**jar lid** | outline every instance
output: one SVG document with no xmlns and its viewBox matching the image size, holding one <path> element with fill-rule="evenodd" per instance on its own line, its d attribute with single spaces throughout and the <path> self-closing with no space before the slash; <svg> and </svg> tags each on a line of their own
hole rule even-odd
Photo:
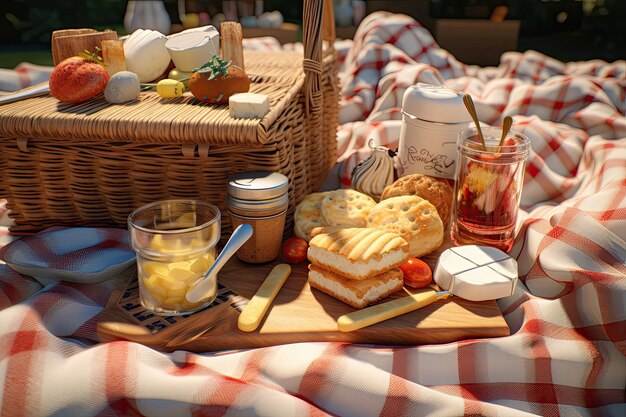
<svg viewBox="0 0 626 417">
<path fill-rule="evenodd" d="M 265 171 L 254 171 L 232 175 L 229 179 L 228 190 L 228 195 L 238 199 L 249 200 L 266 200 L 275 198 L 287 193 L 288 189 L 288 178 L 280 173 Z"/>
<path fill-rule="evenodd" d="M 431 122 L 444 123 L 465 123 L 472 120 L 463 103 L 463 93 L 451 89 L 446 87 L 422 83 L 407 88 L 403 97 L 403 112 L 409 116 Z"/>
<path fill-rule="evenodd" d="M 264 212 L 269 210 L 273 210 L 285 208 L 286 209 L 289 202 L 287 193 L 271 199 L 261 200 L 257 200 L 239 199 L 231 196 L 227 196 L 227 207 L 230 209 L 234 209 L 253 213 L 256 212 Z"/>
</svg>

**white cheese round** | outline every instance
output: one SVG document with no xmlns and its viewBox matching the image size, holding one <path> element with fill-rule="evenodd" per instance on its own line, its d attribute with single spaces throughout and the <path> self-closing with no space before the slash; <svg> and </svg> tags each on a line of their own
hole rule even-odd
<svg viewBox="0 0 626 417">
<path fill-rule="evenodd" d="M 435 282 L 443 289 L 451 292 L 455 295 L 471 301 L 481 301 L 502 298 L 512 295 L 518 277 L 516 261 L 505 253 L 498 249 L 486 246 L 469 245 L 450 248 L 442 253 L 435 268 L 434 277 Z"/>
</svg>

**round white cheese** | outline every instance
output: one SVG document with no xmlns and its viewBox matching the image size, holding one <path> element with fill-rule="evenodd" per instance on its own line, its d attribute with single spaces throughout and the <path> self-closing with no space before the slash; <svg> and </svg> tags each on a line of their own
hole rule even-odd
<svg viewBox="0 0 626 417">
<path fill-rule="evenodd" d="M 486 246 L 469 245 L 450 248 L 442 253 L 435 268 L 434 277 L 435 282 L 443 289 L 449 291 L 455 295 L 471 301 L 481 301 L 502 298 L 512 295 L 518 277 L 516 261 L 505 253 L 498 249 Z"/>
</svg>

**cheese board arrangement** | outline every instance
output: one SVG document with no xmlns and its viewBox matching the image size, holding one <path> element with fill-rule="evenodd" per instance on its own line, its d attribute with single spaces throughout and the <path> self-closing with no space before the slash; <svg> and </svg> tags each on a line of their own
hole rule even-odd
<svg viewBox="0 0 626 417">
<path fill-rule="evenodd" d="M 150 229 L 135 221 L 136 214 L 131 215 L 132 226 L 149 234 L 143 236 L 131 233 L 135 248 L 142 257 L 150 256 L 123 279 L 98 320 L 98 333 L 101 341 L 131 340 L 162 350 L 183 349 L 197 351 L 250 348 L 297 342 L 334 341 L 388 345 L 407 345 L 450 342 L 470 338 L 507 336 L 510 332 L 495 300 L 513 294 L 517 279 L 517 265 L 514 259 L 493 246 L 454 246 L 438 213 L 451 211 L 449 205 L 454 204 L 451 186 L 444 180 L 415 174 L 403 177 L 385 188 L 382 195 L 388 197 L 377 203 L 371 196 L 351 189 L 341 189 L 310 194 L 296 207 L 294 232 L 297 236 L 281 242 L 275 239 L 264 244 L 279 248 L 260 262 L 245 258 L 245 251 L 224 265 L 220 258 L 233 256 L 230 241 L 237 241 L 240 251 L 249 238 L 260 239 L 263 232 L 257 223 L 240 225 L 215 261 L 215 234 L 207 248 L 197 252 L 199 236 L 184 236 L 190 233 L 201 233 L 208 221 L 200 215 L 201 203 L 188 203 L 186 210 L 176 201 L 151 204 L 149 208 L 162 207 L 146 219 Z M 264 171 L 232 176 L 229 188 L 249 187 L 246 196 L 263 195 L 285 180 Z M 198 270 L 198 259 L 208 250 L 210 255 Z M 237 237 L 244 225 L 251 231 L 242 240 Z M 204 289 L 208 276 L 215 290 L 207 293 Z M 273 198 L 257 201 L 266 206 Z M 212 265 L 220 271 L 216 280 Z M 428 195 L 434 203 L 418 195 Z M 273 219 L 272 215 L 258 218 Z"/>
<path fill-rule="evenodd" d="M 520 196 L 516 176 L 525 160 L 526 138 L 508 130 L 510 126 L 482 131 L 477 124 L 476 129 L 459 131 L 459 151 L 456 156 L 457 174 L 469 171 L 468 178 L 438 178 L 417 172 L 389 182 L 390 168 L 383 158 L 396 156 L 382 148 L 373 148 L 373 162 L 366 161 L 352 172 L 358 189 L 346 188 L 309 193 L 295 206 L 293 236 L 282 243 L 277 238 L 258 243 L 273 230 L 279 237 L 284 229 L 284 217 L 277 216 L 288 201 L 281 199 L 289 179 L 276 173 L 261 171 L 232 175 L 228 185 L 228 215 L 243 222 L 230 238 L 234 241 L 244 225 L 252 230 L 248 237 L 258 242 L 243 251 L 247 243 L 242 243 L 238 261 L 232 260 L 218 276 L 219 289 L 231 297 L 217 298 L 217 290 L 202 299 L 208 277 L 215 277 L 210 266 L 216 254 L 212 248 L 209 264 L 197 270 L 197 255 L 176 234 L 203 229 L 195 205 L 188 211 L 171 208 L 176 202 L 154 203 L 168 207 L 147 219 L 152 229 L 144 244 L 157 252 L 146 265 L 138 264 L 138 286 L 132 276 L 112 297 L 98 327 L 101 340 L 125 339 L 138 341 L 160 349 L 214 350 L 248 348 L 307 341 L 336 341 L 390 345 L 450 342 L 466 338 L 507 336 L 510 332 L 495 300 L 513 295 L 517 281 L 517 262 L 504 252 L 509 250 Z M 452 95 L 458 106 L 465 106 L 472 118 L 476 117 L 470 96 Z M 486 223 L 485 211 L 492 212 L 505 201 L 507 217 L 491 215 Z M 169 282 L 158 288 L 164 309 L 154 305 L 155 282 Z M 162 315 L 188 317 L 161 328 Z M 481 196 L 468 202 L 467 190 L 471 186 L 471 192 Z M 482 201 L 486 189 L 493 193 L 488 201 Z M 229 242 L 220 255 L 230 257 Z M 269 255 L 261 259 L 248 255 L 262 252 Z M 470 233 L 458 234 L 461 223 Z M 176 253 L 176 258 L 161 256 Z"/>
<path fill-rule="evenodd" d="M 159 316 L 145 309 L 140 302 L 136 271 L 132 269 L 120 277 L 120 285 L 113 293 L 105 309 L 98 318 L 98 335 L 101 341 L 128 340 L 140 343 L 162 351 L 185 350 L 197 352 L 270 346 L 289 343 L 325 341 L 372 344 L 394 346 L 453 342 L 457 340 L 490 337 L 509 336 L 509 329 L 495 300 L 471 301 L 456 297 L 438 300 L 427 306 L 358 330 L 346 332 L 339 331 L 337 320 L 344 315 L 360 311 L 310 286 L 307 281 L 308 267 L 306 263 L 292 265 L 290 274 L 269 307 L 258 328 L 252 331 L 243 331 L 238 326 L 239 318 L 277 262 L 254 267 L 232 258 L 220 272 L 218 294 L 214 302 L 203 311 L 184 316 Z M 431 288 L 419 289 L 404 288 L 383 301 L 399 300 L 410 294 L 434 292 Z M 433 254 L 427 261 L 433 265 L 438 254 Z"/>
</svg>

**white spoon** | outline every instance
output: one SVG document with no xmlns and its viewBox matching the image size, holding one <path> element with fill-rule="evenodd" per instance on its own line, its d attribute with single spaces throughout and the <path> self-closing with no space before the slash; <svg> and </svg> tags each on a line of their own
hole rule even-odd
<svg viewBox="0 0 626 417">
<path fill-rule="evenodd" d="M 216 284 L 217 274 L 227 262 L 235 253 L 253 234 L 253 227 L 244 223 L 237 227 L 234 231 L 212 266 L 208 271 L 203 278 L 196 282 L 186 294 L 186 300 L 192 303 L 199 302 L 211 297 L 216 291 Z"/>
</svg>

